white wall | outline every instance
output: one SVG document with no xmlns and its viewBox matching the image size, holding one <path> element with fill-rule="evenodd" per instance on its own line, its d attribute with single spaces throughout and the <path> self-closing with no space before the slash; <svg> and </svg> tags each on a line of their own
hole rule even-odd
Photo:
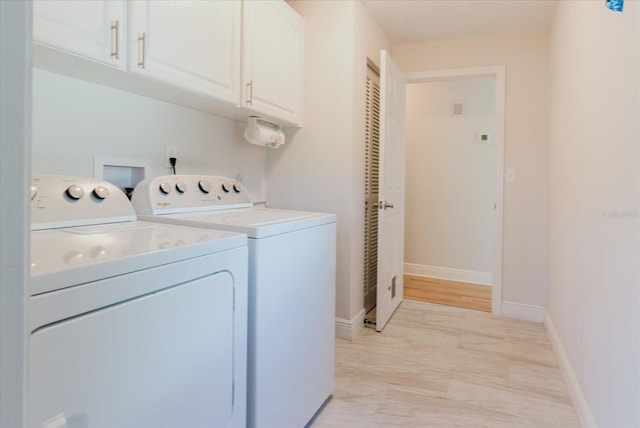
<svg viewBox="0 0 640 428">
<path fill-rule="evenodd" d="M 304 127 L 296 131 L 287 131 L 288 143 L 278 150 L 267 153 L 267 199 L 275 206 L 337 213 L 337 270 L 336 317 L 352 320 L 363 309 L 364 157 L 364 102 L 367 56 L 378 63 L 379 51 L 387 46 L 386 37 L 368 14 L 360 2 L 344 1 L 296 1 L 290 3 L 305 19 Z"/>
<path fill-rule="evenodd" d="M 178 151 L 177 172 L 185 174 L 207 174 L 228 176 L 234 178 L 242 174 L 244 184 L 256 200 L 264 200 L 265 148 L 251 145 L 244 140 L 242 123 L 131 93 L 41 70 L 35 68 L 33 78 L 33 173 L 93 176 L 93 156 L 146 159 L 152 161 L 151 176 L 171 173 L 164 158 L 166 144 L 174 145 Z"/>
<path fill-rule="evenodd" d="M 503 300 L 542 307 L 546 302 L 546 291 L 548 280 L 548 270 L 549 122 L 549 38 L 547 30 L 454 40 L 440 40 L 424 43 L 392 46 L 392 56 L 403 72 L 408 72 L 502 65 L 506 66 L 505 166 L 517 168 L 517 183 L 505 183 L 504 210 Z"/>
<path fill-rule="evenodd" d="M 407 89 L 406 197 L 405 210 L 405 263 L 431 267 L 440 267 L 491 274 L 492 269 L 493 223 L 493 205 L 495 201 L 494 145 L 491 139 L 486 143 L 478 142 L 478 134 L 487 133 L 493 138 L 495 127 L 495 79 L 486 77 L 456 80 L 408 84 Z M 452 103 L 464 101 L 464 116 L 452 117 Z"/>
<path fill-rule="evenodd" d="M 267 154 L 267 200 L 275 207 L 332 212 L 337 214 L 337 271 L 336 312 L 340 317 L 348 318 L 350 311 L 350 291 L 349 286 L 351 265 L 349 231 L 352 216 L 350 202 L 352 184 L 349 179 L 352 151 L 350 136 L 352 124 L 352 81 L 353 67 L 351 57 L 353 42 L 353 9 L 349 2 L 331 2 L 297 1 L 290 5 L 305 18 L 305 31 L 304 126 L 293 133 L 285 130 L 288 140 L 285 146 Z"/>
<path fill-rule="evenodd" d="M 586 399 L 586 406 L 577 406 L 586 426 L 592 416 L 599 427 L 640 427 L 640 303 L 639 241 L 640 77 L 640 3 L 626 1 L 624 13 L 612 13 L 600 2 L 559 2 L 551 38 L 552 78 L 550 232 L 550 279 L 548 313 L 568 360 L 568 367 L 575 375 L 574 391 L 581 389 Z"/>
<path fill-rule="evenodd" d="M 26 338 L 26 304 L 27 298 L 29 241 L 28 237 L 29 223 L 28 187 L 30 183 L 30 170 L 29 166 L 31 117 L 31 2 L 0 2 L 0 205 L 0 402 L 0 427 L 23 427 L 26 420 L 26 397 L 28 344 Z"/>
</svg>

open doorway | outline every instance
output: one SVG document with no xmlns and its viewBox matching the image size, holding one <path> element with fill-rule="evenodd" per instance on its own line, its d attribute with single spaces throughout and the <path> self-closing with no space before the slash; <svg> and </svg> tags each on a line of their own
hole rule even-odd
<svg viewBox="0 0 640 428">
<path fill-rule="evenodd" d="M 460 283 L 481 284 L 476 286 L 491 297 L 486 308 L 499 315 L 502 298 L 503 169 L 504 159 L 504 67 L 479 68 L 412 73 L 407 73 L 407 182 L 405 240 L 405 291 L 410 296 L 411 276 L 435 279 L 436 287 L 449 286 L 446 290 L 447 294 L 455 295 Z M 474 300 L 473 294 L 479 290 L 472 288 L 468 299 Z"/>
<path fill-rule="evenodd" d="M 505 99 L 505 66 L 500 66 L 407 73 L 401 75 L 399 85 L 412 84 L 444 80 L 490 77 L 494 78 L 495 111 L 494 126 L 493 130 L 486 133 L 480 131 L 476 137 L 480 139 L 491 139 L 493 147 L 493 165 L 494 171 L 492 187 L 494 191 L 493 196 L 492 233 L 491 270 L 490 274 L 491 282 L 491 312 L 500 316 L 502 303 L 502 256 L 503 220 L 504 137 Z M 400 174 L 404 177 L 404 147 L 402 153 L 403 164 L 395 167 L 394 175 Z M 457 111 L 462 107 L 462 113 L 464 113 L 464 106 L 456 105 L 462 103 L 455 103 L 451 108 Z M 402 128 L 404 131 L 404 102 L 403 100 L 402 117 Z M 404 211 L 404 191 L 400 208 Z M 368 318 L 371 313 L 368 313 L 364 323 L 371 322 Z M 404 249 L 400 248 L 397 253 L 402 254 Z M 366 301 L 367 289 L 365 289 L 365 303 Z M 400 290 L 403 289 L 401 278 Z M 401 139 L 404 143 L 404 135 Z M 404 190 L 404 179 L 402 185 Z M 490 135 L 491 131 L 495 135 Z M 374 289 L 369 289 L 370 293 Z"/>
<path fill-rule="evenodd" d="M 495 196 L 494 178 L 495 172 L 494 140 L 495 132 L 495 76 L 474 76 L 465 78 L 407 84 L 406 137 L 405 255 L 404 260 L 405 298 L 490 312 L 491 298 L 493 247 L 493 223 Z"/>
</svg>

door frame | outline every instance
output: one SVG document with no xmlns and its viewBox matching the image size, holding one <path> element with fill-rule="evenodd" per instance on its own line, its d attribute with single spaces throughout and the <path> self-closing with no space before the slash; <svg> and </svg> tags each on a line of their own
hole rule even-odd
<svg viewBox="0 0 640 428">
<path fill-rule="evenodd" d="M 478 77 L 495 77 L 495 120 L 494 151 L 495 174 L 494 178 L 495 188 L 495 208 L 493 241 L 492 284 L 492 314 L 501 315 L 502 309 L 503 256 L 504 188 L 504 148 L 506 101 L 506 66 L 487 66 L 480 67 L 411 72 L 404 73 L 407 85 L 418 83 L 423 83 L 450 80 L 457 80 Z"/>
</svg>

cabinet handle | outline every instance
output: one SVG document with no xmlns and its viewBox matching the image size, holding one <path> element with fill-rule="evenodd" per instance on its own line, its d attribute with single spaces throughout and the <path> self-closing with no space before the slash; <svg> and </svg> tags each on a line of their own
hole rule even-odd
<svg viewBox="0 0 640 428">
<path fill-rule="evenodd" d="M 110 28 L 111 32 L 111 51 L 110 56 L 118 61 L 119 57 L 119 21 L 115 20 L 117 21 L 112 21 Z"/>
<path fill-rule="evenodd" d="M 146 33 L 139 33 L 138 38 L 138 67 L 144 69 L 145 67 L 145 45 Z"/>
<path fill-rule="evenodd" d="M 252 105 L 253 91 L 253 83 L 254 82 L 250 81 L 246 84 L 247 88 L 247 97 L 246 101 L 247 105 Z"/>
</svg>

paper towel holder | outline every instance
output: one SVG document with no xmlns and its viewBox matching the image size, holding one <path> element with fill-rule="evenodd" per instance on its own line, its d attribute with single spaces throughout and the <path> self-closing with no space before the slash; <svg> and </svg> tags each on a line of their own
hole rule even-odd
<svg viewBox="0 0 640 428">
<path fill-rule="evenodd" d="M 247 129 L 246 131 L 249 137 L 254 138 L 259 135 L 259 125 L 266 126 L 272 128 L 276 131 L 281 131 L 281 127 L 278 123 L 266 120 L 260 117 L 256 116 L 250 116 L 248 119 Z"/>
<path fill-rule="evenodd" d="M 245 139 L 250 143 L 272 148 L 277 148 L 285 142 L 285 137 L 282 131 L 281 125 L 279 123 L 267 120 L 257 116 L 250 116 L 247 122 L 247 126 L 244 133 Z M 267 134 L 265 138 L 265 133 Z"/>
</svg>

